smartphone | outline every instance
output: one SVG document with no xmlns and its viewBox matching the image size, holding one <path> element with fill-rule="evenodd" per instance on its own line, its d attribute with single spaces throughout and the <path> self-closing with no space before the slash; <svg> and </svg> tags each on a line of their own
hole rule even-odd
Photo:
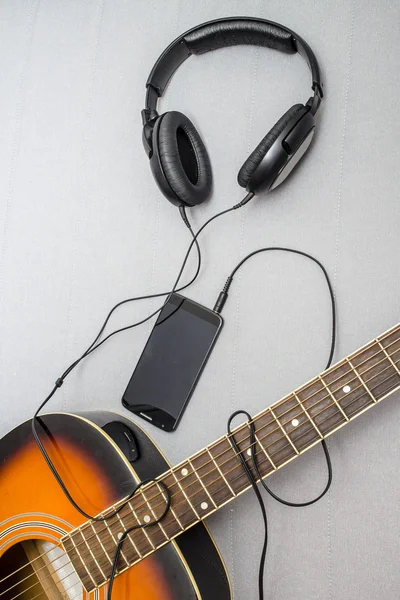
<svg viewBox="0 0 400 600">
<path fill-rule="evenodd" d="M 222 326 L 223 321 L 220 315 L 174 292 L 161 311 L 122 398 L 123 406 L 140 417 L 166 431 L 173 431 L 177 427 Z"/>
</svg>

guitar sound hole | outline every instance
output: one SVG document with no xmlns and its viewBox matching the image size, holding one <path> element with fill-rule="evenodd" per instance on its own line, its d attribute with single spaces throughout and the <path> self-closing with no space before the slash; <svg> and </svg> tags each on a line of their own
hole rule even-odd
<svg viewBox="0 0 400 600">
<path fill-rule="evenodd" d="M 67 556 L 61 548 L 49 542 L 41 540 L 29 540 L 13 545 L 0 559 L 0 600 L 83 600 L 82 586 Z"/>
</svg>

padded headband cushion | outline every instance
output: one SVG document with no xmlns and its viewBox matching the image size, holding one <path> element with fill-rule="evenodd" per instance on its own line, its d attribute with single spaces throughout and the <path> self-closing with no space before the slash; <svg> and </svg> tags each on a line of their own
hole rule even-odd
<svg viewBox="0 0 400 600">
<path fill-rule="evenodd" d="M 241 44 L 262 46 L 279 50 L 288 53 L 295 53 L 296 49 L 291 32 L 285 30 L 277 25 L 260 20 L 242 19 L 229 19 L 207 24 L 184 36 L 184 39 L 192 54 L 200 54 L 227 46 L 232 46 Z"/>
<path fill-rule="evenodd" d="M 246 188 L 252 176 L 264 157 L 278 138 L 293 117 L 305 108 L 303 104 L 296 104 L 289 109 L 277 122 L 274 126 L 261 141 L 246 160 L 242 166 L 238 174 L 238 182 L 240 186 Z"/>
<path fill-rule="evenodd" d="M 157 140 L 159 157 L 166 180 L 179 201 L 186 205 L 193 206 L 201 203 L 207 198 L 211 191 L 212 177 L 211 164 L 204 144 L 192 122 L 182 113 L 175 111 L 169 111 L 160 117 Z"/>
</svg>

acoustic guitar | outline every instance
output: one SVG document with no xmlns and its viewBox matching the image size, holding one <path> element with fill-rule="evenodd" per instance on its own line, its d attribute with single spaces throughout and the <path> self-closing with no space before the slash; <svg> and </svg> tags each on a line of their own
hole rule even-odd
<svg viewBox="0 0 400 600">
<path fill-rule="evenodd" d="M 143 431 L 124 417 L 105 412 L 80 414 L 49 414 L 41 418 L 38 431 L 46 449 L 72 496 L 87 513 L 104 516 L 113 512 L 130 493 L 138 481 L 151 478 L 156 480 L 144 485 L 117 514 L 102 522 L 85 520 L 70 504 L 48 468 L 31 434 L 31 425 L 29 421 L 13 430 L 0 441 L 0 600 L 51 600 L 104 599 L 117 544 L 124 531 L 138 524 L 151 523 L 147 528 L 132 531 L 123 542 L 112 594 L 114 600 L 228 600 L 231 595 L 226 569 L 203 520 L 249 488 L 249 480 L 228 436 L 224 436 L 173 468 Z M 255 441 L 251 446 L 249 423 L 235 427 L 232 434 L 242 455 L 252 471 L 252 454 L 256 453 L 262 478 L 268 476 L 400 388 L 400 328 L 399 324 L 257 415 L 253 421 L 256 433 Z M 112 434 L 116 425 L 133 435 L 139 449 L 139 458 L 133 462 L 124 451 L 124 444 Z M 160 481 L 167 487 L 172 501 L 169 511 L 159 524 L 152 523 L 166 511 L 166 492 Z"/>
</svg>

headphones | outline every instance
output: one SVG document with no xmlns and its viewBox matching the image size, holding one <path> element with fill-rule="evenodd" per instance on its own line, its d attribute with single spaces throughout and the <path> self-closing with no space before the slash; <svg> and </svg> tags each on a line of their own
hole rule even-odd
<svg viewBox="0 0 400 600">
<path fill-rule="evenodd" d="M 172 111 L 159 115 L 156 109 L 158 100 L 176 69 L 192 54 L 199 54 L 225 47 L 242 44 L 261 46 L 275 49 L 290 54 L 299 53 L 307 62 L 311 72 L 313 96 L 304 104 L 296 104 L 288 109 L 256 147 L 240 168 L 237 179 L 240 186 L 253 194 L 271 191 L 284 181 L 308 149 L 313 137 L 315 126 L 315 116 L 323 96 L 322 86 L 317 59 L 308 44 L 298 35 L 284 26 L 267 20 L 256 18 L 230 17 L 207 22 L 189 30 L 171 43 L 160 56 L 153 67 L 146 83 L 147 90 L 145 108 L 142 112 L 143 126 L 143 144 L 150 161 L 151 170 L 161 191 L 176 206 L 192 207 L 205 201 L 210 193 L 212 181 L 211 165 L 205 145 L 192 122 L 182 112 Z"/>
</svg>

